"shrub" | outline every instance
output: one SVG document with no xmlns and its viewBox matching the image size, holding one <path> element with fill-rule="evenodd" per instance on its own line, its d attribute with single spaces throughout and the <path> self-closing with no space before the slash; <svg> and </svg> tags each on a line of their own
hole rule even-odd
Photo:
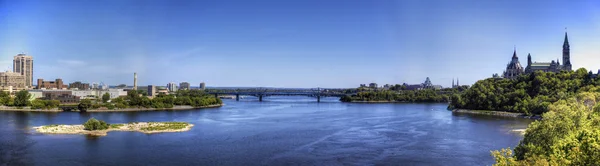
<svg viewBox="0 0 600 166">
<path fill-rule="evenodd" d="M 99 120 L 94 119 L 96 118 L 90 118 L 88 121 L 83 124 L 85 130 L 104 130 L 109 128 L 109 124 L 106 123 L 106 122 Z"/>
</svg>

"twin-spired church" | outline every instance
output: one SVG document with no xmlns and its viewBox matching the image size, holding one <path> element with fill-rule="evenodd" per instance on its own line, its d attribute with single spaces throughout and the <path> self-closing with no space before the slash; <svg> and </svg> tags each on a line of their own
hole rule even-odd
<svg viewBox="0 0 600 166">
<path fill-rule="evenodd" d="M 572 66 L 570 60 L 570 48 L 566 31 L 563 46 L 562 59 L 563 65 L 561 65 L 558 59 L 556 61 L 552 60 L 551 62 L 532 62 L 531 54 L 528 55 L 527 67 L 525 68 L 522 67 L 519 61 L 516 52 L 516 48 L 513 54 L 512 59 L 507 65 L 506 69 L 503 73 L 503 77 L 511 79 L 515 78 L 519 75 L 525 73 L 531 73 L 535 71 L 555 72 L 559 72 L 563 70 L 568 71 L 572 71 Z"/>
</svg>

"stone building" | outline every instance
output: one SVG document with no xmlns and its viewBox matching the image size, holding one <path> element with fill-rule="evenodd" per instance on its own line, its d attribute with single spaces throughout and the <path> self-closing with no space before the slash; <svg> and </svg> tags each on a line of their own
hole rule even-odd
<svg viewBox="0 0 600 166">
<path fill-rule="evenodd" d="M 516 49 L 515 49 L 511 60 L 507 65 L 506 69 L 503 73 L 503 77 L 506 78 L 513 79 L 524 73 L 524 69 L 521 65 L 519 61 L 516 53 Z"/>
<path fill-rule="evenodd" d="M 4 72 L 0 72 L 0 88 L 3 90 L 13 91 L 25 89 L 26 88 L 25 83 L 25 76 L 21 75 L 20 73 L 16 73 L 8 71 Z"/>
<path fill-rule="evenodd" d="M 91 88 L 90 87 L 89 83 L 84 83 L 77 81 L 69 84 L 69 89 L 87 90 Z"/>
<path fill-rule="evenodd" d="M 563 65 L 561 65 L 558 59 L 556 61 L 552 60 L 551 62 L 532 62 L 531 56 L 529 53 L 528 58 L 527 66 L 525 69 L 525 73 L 531 73 L 535 71 L 554 72 L 567 71 L 571 71 L 572 69 L 572 65 L 570 61 L 570 46 L 568 40 L 568 36 L 566 32 L 565 33 L 565 39 L 564 37 L 562 56 Z"/>
<path fill-rule="evenodd" d="M 13 66 L 13 72 L 15 73 L 19 73 L 25 77 L 25 85 L 28 89 L 29 88 L 33 87 L 33 58 L 32 56 L 28 56 L 25 54 L 19 54 L 15 56 L 14 55 Z"/>
<path fill-rule="evenodd" d="M 42 79 L 38 79 L 37 82 L 37 88 L 35 89 L 67 89 L 67 86 L 63 84 L 63 83 L 62 79 L 57 79 L 54 81 L 45 81 Z"/>
</svg>

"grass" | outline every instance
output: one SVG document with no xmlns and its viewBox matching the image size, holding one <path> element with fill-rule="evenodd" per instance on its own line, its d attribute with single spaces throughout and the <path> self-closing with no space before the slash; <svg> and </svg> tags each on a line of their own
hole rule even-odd
<svg viewBox="0 0 600 166">
<path fill-rule="evenodd" d="M 42 128 L 46 128 L 57 127 L 60 125 L 56 124 L 52 124 L 50 125 L 42 126 Z"/>
<path fill-rule="evenodd" d="M 125 125 L 126 124 L 110 124 L 109 128 L 119 128 Z"/>
<path fill-rule="evenodd" d="M 154 131 L 171 130 L 177 130 L 185 128 L 189 125 L 189 123 L 183 122 L 149 122 L 148 125 L 150 126 L 141 128 L 141 130 L 146 131 Z"/>
</svg>

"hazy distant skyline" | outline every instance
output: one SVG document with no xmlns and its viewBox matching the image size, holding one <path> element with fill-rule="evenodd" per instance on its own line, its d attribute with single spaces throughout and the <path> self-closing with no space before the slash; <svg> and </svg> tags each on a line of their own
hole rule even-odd
<svg viewBox="0 0 600 166">
<path fill-rule="evenodd" d="M 600 66 L 600 1 L 592 0 L 573 1 L 543 0 L 522 1 L 518 0 L 495 1 L 465 0 L 448 1 L 444 0 L 358 1 L 336 0 L 270 1 L 134 0 L 114 0 L 92 1 L 66 0 L 0 0 L 0 69 L 11 70 L 13 56 L 22 52 L 34 56 L 34 79 L 42 78 L 49 80 L 61 77 L 66 83 L 76 81 L 133 85 L 133 72 L 138 72 L 138 85 L 165 85 L 170 82 L 188 82 L 196 87 L 202 81 L 213 87 L 239 86 L 284 87 L 310 88 L 314 87 L 349 88 L 372 82 L 382 84 L 421 83 L 429 76 L 433 84 L 450 86 L 453 78 L 459 78 L 462 84 L 470 84 L 504 70 L 511 57 L 515 45 L 522 66 L 526 66 L 526 54 L 531 53 L 534 62 L 561 59 L 565 27 L 568 27 L 573 69 L 583 67 L 596 73 Z"/>
</svg>

